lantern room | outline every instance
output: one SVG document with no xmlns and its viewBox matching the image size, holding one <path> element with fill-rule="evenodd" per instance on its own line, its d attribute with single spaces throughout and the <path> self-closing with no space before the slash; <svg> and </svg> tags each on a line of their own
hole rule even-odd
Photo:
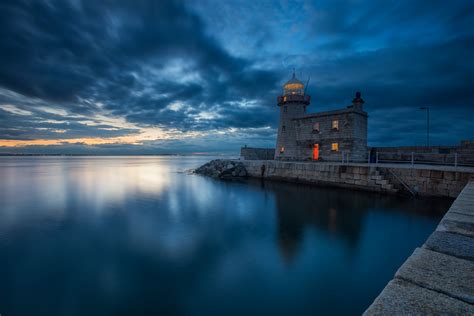
<svg viewBox="0 0 474 316">
<path fill-rule="evenodd" d="M 310 96 L 305 94 L 305 86 L 301 81 L 297 79 L 294 72 L 293 73 L 292 78 L 283 85 L 283 94 L 277 97 L 277 101 L 279 106 L 283 104 L 292 103 L 299 103 L 307 106 L 310 102 Z"/>
<path fill-rule="evenodd" d="M 283 89 L 283 95 L 304 95 L 304 85 L 301 81 L 297 79 L 294 72 L 293 73 L 292 78 L 287 82 L 284 84 Z"/>
</svg>

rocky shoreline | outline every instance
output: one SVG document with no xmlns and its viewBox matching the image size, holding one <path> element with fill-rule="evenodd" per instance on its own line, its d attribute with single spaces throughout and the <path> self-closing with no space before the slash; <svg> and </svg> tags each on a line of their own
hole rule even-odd
<svg viewBox="0 0 474 316">
<path fill-rule="evenodd" d="M 248 172 L 242 162 L 238 161 L 230 160 L 225 160 L 217 159 L 209 162 L 194 170 L 194 173 L 219 179 L 243 178 L 248 176 Z"/>
</svg>

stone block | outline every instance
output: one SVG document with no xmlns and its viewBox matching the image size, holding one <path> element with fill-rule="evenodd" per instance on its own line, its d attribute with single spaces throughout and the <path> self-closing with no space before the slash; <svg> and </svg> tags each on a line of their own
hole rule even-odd
<svg viewBox="0 0 474 316">
<path fill-rule="evenodd" d="M 439 185 L 438 183 L 438 187 L 437 185 L 438 190 L 446 190 L 448 189 L 448 185 L 445 183 L 440 183 Z"/>
<path fill-rule="evenodd" d="M 364 315 L 455 315 L 470 315 L 474 314 L 474 305 L 469 304 L 451 297 L 444 294 L 420 287 L 409 282 L 398 279 L 394 279 L 388 284 L 382 292 L 375 300 L 373 304 L 365 311 Z"/>
<path fill-rule="evenodd" d="M 444 179 L 449 180 L 454 180 L 455 176 L 453 172 L 445 171 L 444 172 L 444 176 L 443 174 Z"/>
<path fill-rule="evenodd" d="M 468 210 L 464 208 L 457 208 L 452 206 L 442 219 L 444 220 L 448 220 L 462 222 L 470 223 L 474 223 L 474 212 L 470 210 Z"/>
<path fill-rule="evenodd" d="M 474 262 L 461 259 L 426 249 L 418 248 L 400 268 L 394 276 L 408 281 L 425 288 L 436 291 L 472 304 L 474 303 Z"/>
<path fill-rule="evenodd" d="M 449 209 L 450 212 L 461 213 L 459 214 L 473 215 L 474 217 L 474 208 L 470 207 L 466 207 L 466 206 L 454 203 L 453 204 Z"/>
<path fill-rule="evenodd" d="M 423 247 L 431 250 L 454 256 L 461 258 L 470 260 L 474 260 L 474 238 L 454 233 L 439 231 L 438 230 L 432 233 L 432 234 L 425 243 Z"/>
<path fill-rule="evenodd" d="M 431 175 L 431 170 L 421 170 L 421 176 L 425 178 L 429 178 Z"/>
<path fill-rule="evenodd" d="M 438 170 L 431 170 L 431 178 L 436 179 L 442 179 L 443 177 L 443 172 Z"/>
<path fill-rule="evenodd" d="M 438 231 L 442 231 L 455 233 L 464 235 L 474 237 L 474 224 L 473 217 L 460 214 L 456 215 L 452 214 L 449 218 L 456 218 L 460 220 L 443 219 L 439 225 L 437 229 Z M 465 221 L 469 218 L 470 222 Z M 474 238 L 472 242 L 474 243 Z"/>
</svg>

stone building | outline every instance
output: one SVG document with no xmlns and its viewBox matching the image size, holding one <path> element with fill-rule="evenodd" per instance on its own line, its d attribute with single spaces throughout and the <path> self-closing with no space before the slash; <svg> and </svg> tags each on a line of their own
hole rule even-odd
<svg viewBox="0 0 474 316">
<path fill-rule="evenodd" d="M 310 96 L 305 93 L 305 85 L 293 74 L 292 78 L 283 86 L 283 94 L 277 98 L 280 114 L 280 118 L 275 155 L 275 160 L 306 160 L 339 161 L 345 160 L 358 161 L 367 161 L 367 123 L 368 115 L 363 109 L 363 100 L 359 91 L 348 108 L 316 113 L 307 113 L 307 108 L 310 104 L 311 100 Z"/>
</svg>

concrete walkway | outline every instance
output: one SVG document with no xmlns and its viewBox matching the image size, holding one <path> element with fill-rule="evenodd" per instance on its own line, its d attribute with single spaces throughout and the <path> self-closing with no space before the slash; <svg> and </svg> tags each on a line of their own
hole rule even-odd
<svg viewBox="0 0 474 316">
<path fill-rule="evenodd" d="M 417 248 L 396 273 L 394 277 L 363 315 L 474 315 L 474 181 L 470 181 L 465 187 L 441 221 L 436 230 L 429 238 L 421 248 Z"/>
</svg>

